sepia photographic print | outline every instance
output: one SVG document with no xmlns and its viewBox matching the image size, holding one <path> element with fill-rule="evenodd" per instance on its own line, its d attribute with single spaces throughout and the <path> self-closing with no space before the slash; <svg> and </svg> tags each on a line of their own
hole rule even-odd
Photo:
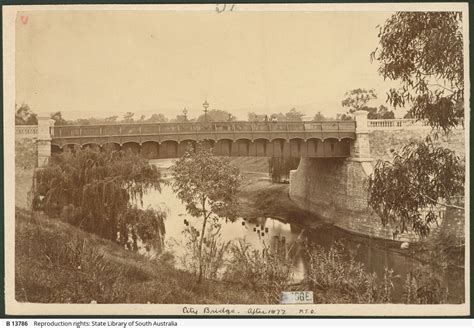
<svg viewBox="0 0 474 328">
<path fill-rule="evenodd" d="M 470 310 L 469 277 L 469 20 L 467 3 L 406 4 L 263 4 L 3 6 L 4 88 L 5 305 L 7 314 L 56 315 L 304 316 L 466 316 Z"/>
</svg>

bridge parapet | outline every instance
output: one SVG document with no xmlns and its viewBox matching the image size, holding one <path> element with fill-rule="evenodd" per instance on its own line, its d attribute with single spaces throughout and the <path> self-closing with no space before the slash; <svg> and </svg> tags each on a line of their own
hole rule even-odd
<svg viewBox="0 0 474 328">
<path fill-rule="evenodd" d="M 429 130 L 433 128 L 426 121 L 420 120 L 412 118 L 413 119 L 368 119 L 368 129 L 371 130 L 412 130 L 427 129 Z M 464 129 L 464 120 L 459 118 L 457 126 L 456 125 L 455 129 Z"/>
<path fill-rule="evenodd" d="M 224 139 L 232 140 L 247 139 L 252 141 L 256 139 L 266 139 L 270 141 L 274 139 L 300 139 L 305 140 L 313 138 L 323 140 L 331 138 L 340 140 L 345 139 L 355 139 L 356 121 L 324 121 L 322 122 L 201 122 L 179 123 L 140 123 L 72 126 L 55 126 L 52 133 L 53 143 L 59 146 L 69 143 L 81 144 L 91 141 L 100 144 L 111 142 L 121 143 L 132 142 L 142 143 L 148 141 L 155 141 L 159 143 L 165 141 L 173 141 L 180 142 L 184 140 L 212 140 L 216 141 Z"/>
<path fill-rule="evenodd" d="M 15 135 L 16 139 L 23 139 L 25 138 L 36 139 L 38 134 L 38 126 L 36 125 L 16 125 L 15 128 Z"/>
</svg>

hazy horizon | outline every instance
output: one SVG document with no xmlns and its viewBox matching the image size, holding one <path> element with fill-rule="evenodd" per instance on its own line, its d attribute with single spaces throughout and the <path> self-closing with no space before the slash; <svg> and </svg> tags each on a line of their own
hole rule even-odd
<svg viewBox="0 0 474 328">
<path fill-rule="evenodd" d="M 318 111 L 329 117 L 347 111 L 340 105 L 346 91 L 357 88 L 375 89 L 379 96 L 370 106 L 385 104 L 386 92 L 395 83 L 386 81 L 377 73 L 378 63 L 370 63 L 370 52 L 376 48 L 378 42 L 376 25 L 384 23 L 391 13 L 365 12 L 238 12 L 237 4 L 234 12 L 138 11 L 45 11 L 23 12 L 17 17 L 16 36 L 16 103 L 29 105 L 34 112 L 41 114 L 61 111 L 66 119 L 122 115 L 127 112 L 134 112 L 136 117 L 160 113 L 172 119 L 186 107 L 190 118 L 202 114 L 202 103 L 207 99 L 211 109 L 228 110 L 240 119 L 246 119 L 248 112 L 264 113 L 287 112 L 293 107 L 311 117 Z M 395 111 L 397 117 L 402 111 Z"/>
</svg>

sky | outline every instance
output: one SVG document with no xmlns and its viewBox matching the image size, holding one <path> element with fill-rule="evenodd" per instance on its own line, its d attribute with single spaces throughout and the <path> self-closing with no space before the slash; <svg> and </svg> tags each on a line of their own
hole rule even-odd
<svg viewBox="0 0 474 328">
<path fill-rule="evenodd" d="M 329 117 L 345 111 L 340 105 L 346 91 L 357 88 L 375 88 L 379 98 L 368 105 L 378 106 L 385 103 L 387 90 L 396 84 L 384 81 L 377 72 L 378 64 L 370 62 L 370 54 L 378 45 L 377 25 L 381 25 L 392 13 L 370 12 L 238 12 L 238 4 L 233 12 L 151 11 L 39 11 L 19 13 L 16 22 L 16 104 L 27 103 L 34 112 L 43 114 L 61 111 L 67 120 L 82 117 L 102 117 L 133 112 L 138 116 L 162 113 L 171 119 L 187 108 L 189 118 L 202 114 L 203 102 L 207 100 L 211 109 L 229 110 L 240 119 L 246 119 L 248 112 L 264 113 L 285 112 L 293 108 L 303 111 L 309 118 L 319 111 Z"/>
</svg>

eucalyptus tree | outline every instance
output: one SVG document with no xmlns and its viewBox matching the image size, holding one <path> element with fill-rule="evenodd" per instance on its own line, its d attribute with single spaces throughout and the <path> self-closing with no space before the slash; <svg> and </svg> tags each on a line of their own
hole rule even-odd
<svg viewBox="0 0 474 328">
<path fill-rule="evenodd" d="M 211 149 L 208 149 L 201 145 L 198 145 L 195 150 L 191 147 L 187 150 L 183 156 L 176 161 L 172 168 L 172 174 L 173 178 L 172 187 L 177 196 L 183 201 L 189 214 L 193 216 L 202 218 L 202 224 L 198 246 L 198 281 L 201 282 L 203 275 L 203 266 L 204 266 L 202 253 L 203 243 L 206 233 L 206 227 L 209 222 L 217 225 L 221 219 L 233 221 L 237 220 L 237 199 L 236 197 L 242 178 L 237 167 L 231 166 L 229 158 L 214 156 Z"/>
<path fill-rule="evenodd" d="M 379 36 L 380 40 L 379 45 L 371 55 L 372 59 L 380 63 L 379 72 L 384 78 L 398 81 L 401 86 L 397 89 L 391 89 L 388 94 L 388 102 L 396 108 L 406 107 L 414 118 L 427 121 L 435 130 L 448 134 L 463 116 L 464 88 L 463 45 L 462 14 L 457 12 L 396 12 L 380 28 Z M 414 231 L 420 235 L 425 236 L 429 233 L 430 227 L 439 217 L 436 206 L 444 206 L 458 208 L 463 208 L 453 200 L 458 196 L 463 196 L 465 176 L 464 160 L 455 154 L 453 150 L 436 145 L 431 137 L 421 141 L 412 142 L 396 153 L 392 162 L 378 162 L 375 167 L 373 176 L 369 177 L 369 204 L 381 215 L 383 224 L 390 222 L 396 226 L 396 232 Z"/>
<path fill-rule="evenodd" d="M 355 89 L 349 91 L 345 93 L 345 97 L 340 104 L 344 107 L 349 108 L 349 113 L 353 113 L 364 108 L 368 102 L 377 98 L 377 96 L 374 89 L 370 89 L 368 90 L 359 88 Z"/>
<path fill-rule="evenodd" d="M 458 12 L 398 12 L 393 15 L 380 27 L 379 36 L 380 40 L 379 45 L 371 55 L 372 60 L 378 61 L 380 65 L 378 70 L 381 76 L 386 79 L 397 80 L 401 87 L 389 89 L 388 100 L 394 107 L 407 107 L 415 118 L 427 120 L 430 125 L 444 130 L 448 130 L 457 124 L 459 118 L 463 117 L 464 89 L 463 44 L 462 13 Z"/>
</svg>

